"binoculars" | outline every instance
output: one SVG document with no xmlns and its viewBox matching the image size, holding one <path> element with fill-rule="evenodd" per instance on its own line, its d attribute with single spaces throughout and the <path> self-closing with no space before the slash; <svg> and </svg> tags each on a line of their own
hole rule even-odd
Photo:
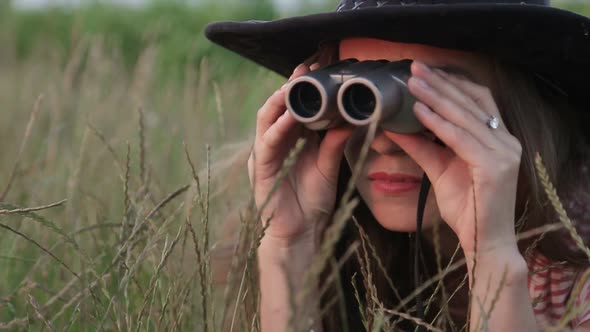
<svg viewBox="0 0 590 332">
<path fill-rule="evenodd" d="M 357 126 L 364 126 L 376 120 L 381 129 L 403 134 L 416 133 L 422 131 L 424 127 L 415 116 L 412 109 L 416 99 L 410 94 L 406 83 L 411 75 L 410 70 L 411 60 L 406 60 L 391 62 L 384 60 L 359 61 L 355 59 L 346 59 L 334 64 L 328 65 L 308 73 L 293 80 L 286 88 L 285 101 L 288 109 L 296 120 L 312 130 L 324 130 L 337 126 L 344 121 Z"/>
</svg>

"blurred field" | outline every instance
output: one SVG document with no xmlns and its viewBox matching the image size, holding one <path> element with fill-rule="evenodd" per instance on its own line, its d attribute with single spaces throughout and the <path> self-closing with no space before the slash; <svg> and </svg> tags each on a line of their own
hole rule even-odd
<svg viewBox="0 0 590 332">
<path fill-rule="evenodd" d="M 136 10 L 94 4 L 77 10 L 55 8 L 41 11 L 18 12 L 0 2 L 0 149 L 0 319 L 0 330 L 111 331 L 209 330 L 257 330 L 257 322 L 246 320 L 247 313 L 255 310 L 255 271 L 253 263 L 256 239 L 255 222 L 248 204 L 248 193 L 244 162 L 256 111 L 270 93 L 283 83 L 281 78 L 210 44 L 201 34 L 206 23 L 215 20 L 271 19 L 279 15 L 267 1 L 224 1 L 193 8 L 176 2 L 161 2 Z M 236 242 L 240 255 L 235 255 L 229 288 L 211 286 L 217 278 L 209 260 L 230 262 Z M 230 219 L 243 222 L 239 240 L 218 226 Z M 67 201 L 37 212 L 18 209 L 43 205 Z M 590 15 L 590 6 L 575 5 L 574 10 Z M 196 169 L 191 168 L 184 146 Z"/>
</svg>

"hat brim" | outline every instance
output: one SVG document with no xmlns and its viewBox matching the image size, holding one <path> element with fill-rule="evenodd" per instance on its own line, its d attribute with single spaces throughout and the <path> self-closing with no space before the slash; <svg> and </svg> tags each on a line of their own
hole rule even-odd
<svg viewBox="0 0 590 332">
<path fill-rule="evenodd" d="M 280 19 L 272 21 L 218 22 L 206 26 L 205 34 L 212 41 L 287 78 L 295 67 L 315 52 L 320 42 L 330 40 L 339 40 L 351 37 L 369 37 L 400 42 L 416 43 L 491 55 L 521 66 L 540 74 L 574 97 L 582 92 L 580 88 L 586 89 L 585 81 L 590 73 L 590 19 L 568 11 L 546 6 L 511 4 L 456 4 L 452 5 L 416 5 L 396 6 L 317 14 Z"/>
</svg>

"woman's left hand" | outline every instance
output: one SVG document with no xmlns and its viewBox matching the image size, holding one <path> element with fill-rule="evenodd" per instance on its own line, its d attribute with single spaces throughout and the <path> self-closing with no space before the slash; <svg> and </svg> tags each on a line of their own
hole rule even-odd
<svg viewBox="0 0 590 332">
<path fill-rule="evenodd" d="M 514 230 L 516 191 L 522 148 L 519 140 L 509 133 L 504 124 L 497 106 L 489 89 L 465 78 L 436 69 L 432 69 L 414 60 L 412 67 L 412 76 L 408 83 L 410 91 L 418 100 L 414 107 L 414 111 L 419 120 L 444 143 L 446 148 L 418 134 L 405 135 L 384 131 L 385 135 L 394 141 L 414 159 L 425 172 L 431 181 L 441 216 L 457 235 L 465 254 L 474 253 L 476 242 L 478 251 L 515 247 L 516 239 Z M 486 121 L 493 115 L 499 120 L 499 126 L 496 130 L 488 127 Z"/>
</svg>

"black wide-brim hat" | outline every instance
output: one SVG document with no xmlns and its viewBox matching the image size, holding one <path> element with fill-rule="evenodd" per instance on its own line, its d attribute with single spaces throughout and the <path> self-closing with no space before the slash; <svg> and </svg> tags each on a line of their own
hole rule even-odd
<svg viewBox="0 0 590 332">
<path fill-rule="evenodd" d="M 342 0 L 335 12 L 307 15 L 267 21 L 253 21 L 239 22 L 229 21 L 212 23 L 207 26 L 205 33 L 210 40 L 287 78 L 296 66 L 315 53 L 321 43 L 353 37 L 369 37 L 398 42 L 414 43 L 486 54 L 519 66 L 532 72 L 560 89 L 570 97 L 579 102 L 590 93 L 590 19 L 569 11 L 551 7 L 548 0 Z"/>
</svg>

